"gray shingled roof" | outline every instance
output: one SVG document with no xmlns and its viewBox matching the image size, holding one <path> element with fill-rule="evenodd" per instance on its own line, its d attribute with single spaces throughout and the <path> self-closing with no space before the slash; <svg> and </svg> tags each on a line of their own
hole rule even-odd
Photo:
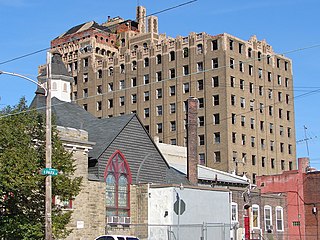
<svg viewBox="0 0 320 240">
<path fill-rule="evenodd" d="M 73 128 L 86 130 L 89 134 L 89 141 L 97 143 L 94 147 L 89 153 L 89 158 L 97 159 L 102 153 L 110 144 L 120 132 L 134 116 L 134 114 L 127 115 L 123 115 L 118 117 L 99 119 L 92 115 L 77 104 L 62 101 L 56 98 L 52 98 L 52 113 L 55 120 L 56 125 Z M 30 106 L 40 108 L 45 106 L 45 97 L 37 95 Z"/>
</svg>

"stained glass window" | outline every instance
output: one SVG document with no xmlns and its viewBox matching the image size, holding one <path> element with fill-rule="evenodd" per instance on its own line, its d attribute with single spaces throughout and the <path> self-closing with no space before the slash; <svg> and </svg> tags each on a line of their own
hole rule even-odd
<svg viewBox="0 0 320 240">
<path fill-rule="evenodd" d="M 113 216 L 126 217 L 130 215 L 129 213 L 130 209 L 129 202 L 129 187 L 131 183 L 131 175 L 129 166 L 123 154 L 118 150 L 109 158 L 107 165 L 104 176 L 105 176 L 106 186 L 106 200 L 107 216 Z"/>
</svg>

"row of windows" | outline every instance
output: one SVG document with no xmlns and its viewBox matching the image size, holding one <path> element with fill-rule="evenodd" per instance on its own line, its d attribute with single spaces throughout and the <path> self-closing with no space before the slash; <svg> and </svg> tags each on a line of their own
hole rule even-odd
<svg viewBox="0 0 320 240">
<path fill-rule="evenodd" d="M 221 155 L 220 151 L 217 151 L 213 152 L 213 162 L 216 163 L 220 163 L 221 161 Z M 205 153 L 199 153 L 198 158 L 199 164 L 206 165 L 206 160 Z M 256 166 L 258 164 L 258 160 L 256 155 L 251 155 L 251 164 L 252 166 Z M 244 163 L 248 164 L 249 162 L 247 158 L 247 153 L 242 153 L 240 157 L 241 157 L 241 162 Z M 267 165 L 267 161 L 266 157 L 262 156 L 261 159 L 260 163 L 262 168 L 265 168 Z M 233 162 L 238 163 L 239 161 L 237 154 L 238 155 L 236 151 L 233 151 L 233 155 L 232 158 Z M 271 158 L 269 163 L 271 168 L 271 169 L 275 169 L 276 161 L 274 158 Z M 284 171 L 285 170 L 286 170 L 285 164 L 285 160 L 281 160 L 280 163 L 280 169 Z M 288 168 L 289 170 L 293 170 L 293 162 L 289 160 L 288 164 Z M 254 185 L 255 183 L 255 178 L 256 174 L 254 172 L 252 178 Z"/>
<path fill-rule="evenodd" d="M 280 232 L 284 231 L 284 223 L 283 208 L 280 206 L 276 206 L 275 209 L 275 216 L 276 214 L 275 221 L 275 227 L 273 227 L 273 210 L 271 206 L 267 205 L 265 206 L 264 207 L 264 230 L 267 231 L 275 230 Z M 260 222 L 260 209 L 259 205 L 255 204 L 253 204 L 251 208 L 251 215 L 250 219 L 252 219 L 252 227 L 257 229 L 261 229 Z M 238 204 L 234 202 L 232 202 L 231 207 L 231 221 L 234 223 L 239 222 L 238 214 Z"/>
<path fill-rule="evenodd" d="M 214 144 L 218 144 L 222 141 L 221 140 L 220 132 L 215 132 L 213 135 L 213 142 Z M 205 145 L 205 135 L 201 135 L 198 135 L 198 143 L 201 147 L 201 145 Z M 266 143 L 266 139 L 261 138 L 260 140 L 260 144 L 261 150 L 265 150 L 267 148 Z M 241 145 L 247 145 L 247 138 L 246 134 L 241 134 Z M 250 141 L 250 145 L 255 148 L 257 146 L 256 139 L 254 136 L 251 136 Z M 275 142 L 274 140 L 270 140 L 270 151 L 275 151 Z M 293 149 L 292 144 L 287 144 L 288 154 L 293 154 Z M 285 144 L 281 142 L 279 144 L 279 148 L 280 152 L 284 153 Z M 236 133 L 234 132 L 232 132 L 232 142 L 234 143 L 238 142 L 236 140 Z"/>
<path fill-rule="evenodd" d="M 282 68 L 283 65 L 285 71 L 289 70 L 289 62 L 281 59 L 277 57 L 275 61 L 277 69 L 278 68 Z M 263 52 L 259 51 L 257 53 L 257 60 L 260 61 L 264 58 L 266 58 L 267 65 L 272 63 L 272 57 L 269 55 L 263 56 Z M 234 51 L 236 46 L 235 40 L 233 39 L 229 39 L 229 50 Z M 244 46 L 246 46 L 242 43 L 238 42 L 238 52 L 239 54 L 243 54 L 244 52 Z M 253 52 L 252 48 L 249 47 L 247 50 L 247 55 L 249 58 L 253 57 Z"/>
</svg>

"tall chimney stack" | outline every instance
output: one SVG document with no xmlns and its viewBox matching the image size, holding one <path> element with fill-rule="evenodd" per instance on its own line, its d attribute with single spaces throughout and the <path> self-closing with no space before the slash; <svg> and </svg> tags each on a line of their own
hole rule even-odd
<svg viewBox="0 0 320 240">
<path fill-rule="evenodd" d="M 197 125 L 197 117 L 198 99 L 190 96 L 187 102 L 188 103 L 187 122 L 187 177 L 191 184 L 193 185 L 197 185 L 198 183 L 198 168 L 197 170 L 198 161 L 197 144 L 198 146 Z"/>
</svg>

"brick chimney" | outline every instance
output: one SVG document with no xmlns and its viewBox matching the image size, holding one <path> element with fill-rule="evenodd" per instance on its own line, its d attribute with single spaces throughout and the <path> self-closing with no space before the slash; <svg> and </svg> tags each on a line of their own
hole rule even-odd
<svg viewBox="0 0 320 240">
<path fill-rule="evenodd" d="M 198 168 L 197 170 L 198 161 L 197 144 L 198 146 L 197 125 L 197 116 L 198 102 L 197 98 L 190 97 L 187 101 L 188 105 L 187 120 L 187 177 L 191 184 L 193 185 L 197 185 L 198 183 Z"/>
<path fill-rule="evenodd" d="M 309 158 L 298 158 L 298 171 L 301 173 L 306 173 L 307 169 L 309 166 Z"/>
</svg>

